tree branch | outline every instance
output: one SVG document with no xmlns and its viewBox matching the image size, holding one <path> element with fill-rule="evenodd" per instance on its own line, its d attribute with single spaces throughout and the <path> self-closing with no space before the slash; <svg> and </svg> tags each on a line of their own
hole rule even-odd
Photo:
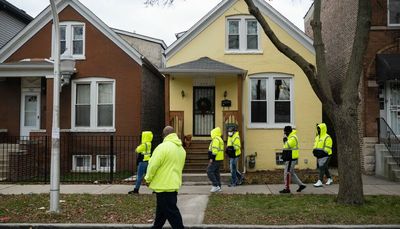
<svg viewBox="0 0 400 229">
<path fill-rule="evenodd" d="M 322 88 L 320 83 L 317 78 L 317 71 L 314 65 L 305 60 L 304 58 L 292 49 L 280 41 L 271 28 L 259 10 L 254 4 L 253 0 L 245 0 L 248 7 L 249 12 L 255 17 L 260 24 L 264 31 L 267 36 L 278 50 L 294 62 L 300 67 L 307 77 L 314 91 L 321 101 L 321 102 L 328 101 L 333 102 L 332 96 L 328 98 L 326 91 Z"/>
</svg>

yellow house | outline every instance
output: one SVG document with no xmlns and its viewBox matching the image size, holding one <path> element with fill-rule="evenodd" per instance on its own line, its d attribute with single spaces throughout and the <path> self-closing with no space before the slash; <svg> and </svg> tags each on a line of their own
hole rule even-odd
<svg viewBox="0 0 400 229">
<path fill-rule="evenodd" d="M 280 156 L 284 126 L 290 125 L 297 129 L 300 147 L 299 168 L 315 168 L 316 163 L 311 151 L 316 131 L 314 126 L 322 121 L 322 108 L 321 103 L 313 91 L 304 73 L 296 64 L 279 52 L 263 32 L 260 26 L 253 16 L 249 14 L 247 6 L 243 0 L 224 0 L 186 32 L 166 50 L 166 68 L 161 71 L 166 76 L 165 93 L 166 123 L 174 125 L 181 137 L 185 139 L 188 155 L 186 168 L 191 167 L 190 171 L 204 172 L 207 162 L 207 149 L 211 129 L 218 126 L 225 131 L 228 125 L 237 124 L 243 141 L 243 159 L 241 164 L 243 170 L 268 170 L 283 167 Z M 281 41 L 288 45 L 310 62 L 315 64 L 315 53 L 311 39 L 263 0 L 253 0 Z M 257 153 L 255 167 L 251 168 L 245 159 Z"/>
</svg>

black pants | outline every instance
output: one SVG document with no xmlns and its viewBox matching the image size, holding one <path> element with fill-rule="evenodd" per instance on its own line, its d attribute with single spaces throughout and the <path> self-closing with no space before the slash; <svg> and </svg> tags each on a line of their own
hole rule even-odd
<svg viewBox="0 0 400 229">
<path fill-rule="evenodd" d="M 207 173 L 208 177 L 212 183 L 213 186 L 220 186 L 221 188 L 220 173 L 220 167 L 221 161 L 213 161 L 212 163 L 208 165 L 207 169 Z"/>
<path fill-rule="evenodd" d="M 152 228 L 157 229 L 161 229 L 165 223 L 167 219 L 173 229 L 182 229 L 184 228 L 182 218 L 179 210 L 177 206 L 177 192 L 162 192 L 160 193 L 156 193 L 157 200 L 156 215 L 154 224 Z"/>
</svg>

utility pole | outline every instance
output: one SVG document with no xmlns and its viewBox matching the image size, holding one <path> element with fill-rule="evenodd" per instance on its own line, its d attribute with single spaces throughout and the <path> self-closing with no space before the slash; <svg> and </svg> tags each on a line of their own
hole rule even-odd
<svg viewBox="0 0 400 229">
<path fill-rule="evenodd" d="M 50 0 L 51 10 L 53 17 L 53 28 L 54 34 L 53 49 L 54 67 L 53 90 L 53 103 L 52 122 L 51 161 L 51 166 L 50 191 L 50 213 L 60 213 L 59 205 L 60 185 L 60 124 L 59 120 L 60 98 L 60 41 L 59 20 L 55 0 Z"/>
</svg>

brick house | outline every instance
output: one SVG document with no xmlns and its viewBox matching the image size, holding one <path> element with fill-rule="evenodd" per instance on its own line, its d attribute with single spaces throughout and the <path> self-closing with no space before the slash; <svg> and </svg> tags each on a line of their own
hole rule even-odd
<svg viewBox="0 0 400 229">
<path fill-rule="evenodd" d="M 87 8 L 77 0 L 65 0 L 57 2 L 57 7 L 60 19 L 61 47 L 61 60 L 72 57 L 76 64 L 75 70 L 70 79 L 65 79 L 60 96 L 60 126 L 61 138 L 67 138 L 79 136 L 140 136 L 141 130 L 152 130 L 156 136 L 160 135 L 164 124 L 164 78 L 156 68 L 163 65 L 161 50 L 156 58 L 149 53 L 145 57 L 125 39 L 137 39 L 138 35 L 110 28 Z M 0 50 L 0 96 L 2 102 L 0 106 L 0 128 L 6 131 L 9 136 L 25 136 L 30 137 L 42 135 L 50 136 L 52 125 L 53 83 L 52 40 L 52 19 L 50 7 L 47 7 L 28 25 Z M 73 152 L 68 148 L 60 153 L 67 155 L 67 151 L 75 156 L 66 156 L 61 159 L 69 162 L 64 169 L 69 170 L 83 161 L 90 170 L 96 170 L 96 149 L 91 157 L 80 156 L 76 154 L 86 154 L 85 150 L 80 149 Z M 116 158 L 116 169 L 121 170 L 134 168 L 135 156 L 133 153 L 128 160 Z M 141 36 L 141 44 L 133 44 L 139 47 L 146 44 L 158 46 L 160 50 L 165 49 L 165 45 L 162 41 Z M 135 142 L 124 150 L 126 154 L 132 153 Z M 100 149 L 102 144 L 94 143 Z M 119 34 L 126 33 L 124 38 Z"/>
<path fill-rule="evenodd" d="M 369 36 L 369 41 L 364 58 L 363 73 L 360 92 L 361 96 L 360 119 L 360 126 L 362 137 L 362 158 L 363 172 L 367 174 L 372 174 L 383 175 L 377 170 L 381 170 L 379 155 L 379 150 L 375 151 L 375 146 L 379 140 L 379 133 L 387 132 L 391 128 L 395 135 L 400 135 L 400 83 L 397 81 L 400 77 L 400 0 L 371 0 L 372 8 L 372 21 Z M 321 15 L 321 19 L 323 26 L 323 38 L 326 50 L 326 56 L 330 78 L 334 83 L 338 76 L 343 76 L 347 69 L 353 45 L 354 33 L 356 25 L 356 21 L 358 2 L 350 0 L 332 2 L 322 1 Z M 313 7 L 312 5 L 305 17 L 305 30 L 307 35 L 312 36 L 312 30 L 310 25 L 313 15 Z M 380 130 L 377 128 L 381 126 Z"/>
</svg>

